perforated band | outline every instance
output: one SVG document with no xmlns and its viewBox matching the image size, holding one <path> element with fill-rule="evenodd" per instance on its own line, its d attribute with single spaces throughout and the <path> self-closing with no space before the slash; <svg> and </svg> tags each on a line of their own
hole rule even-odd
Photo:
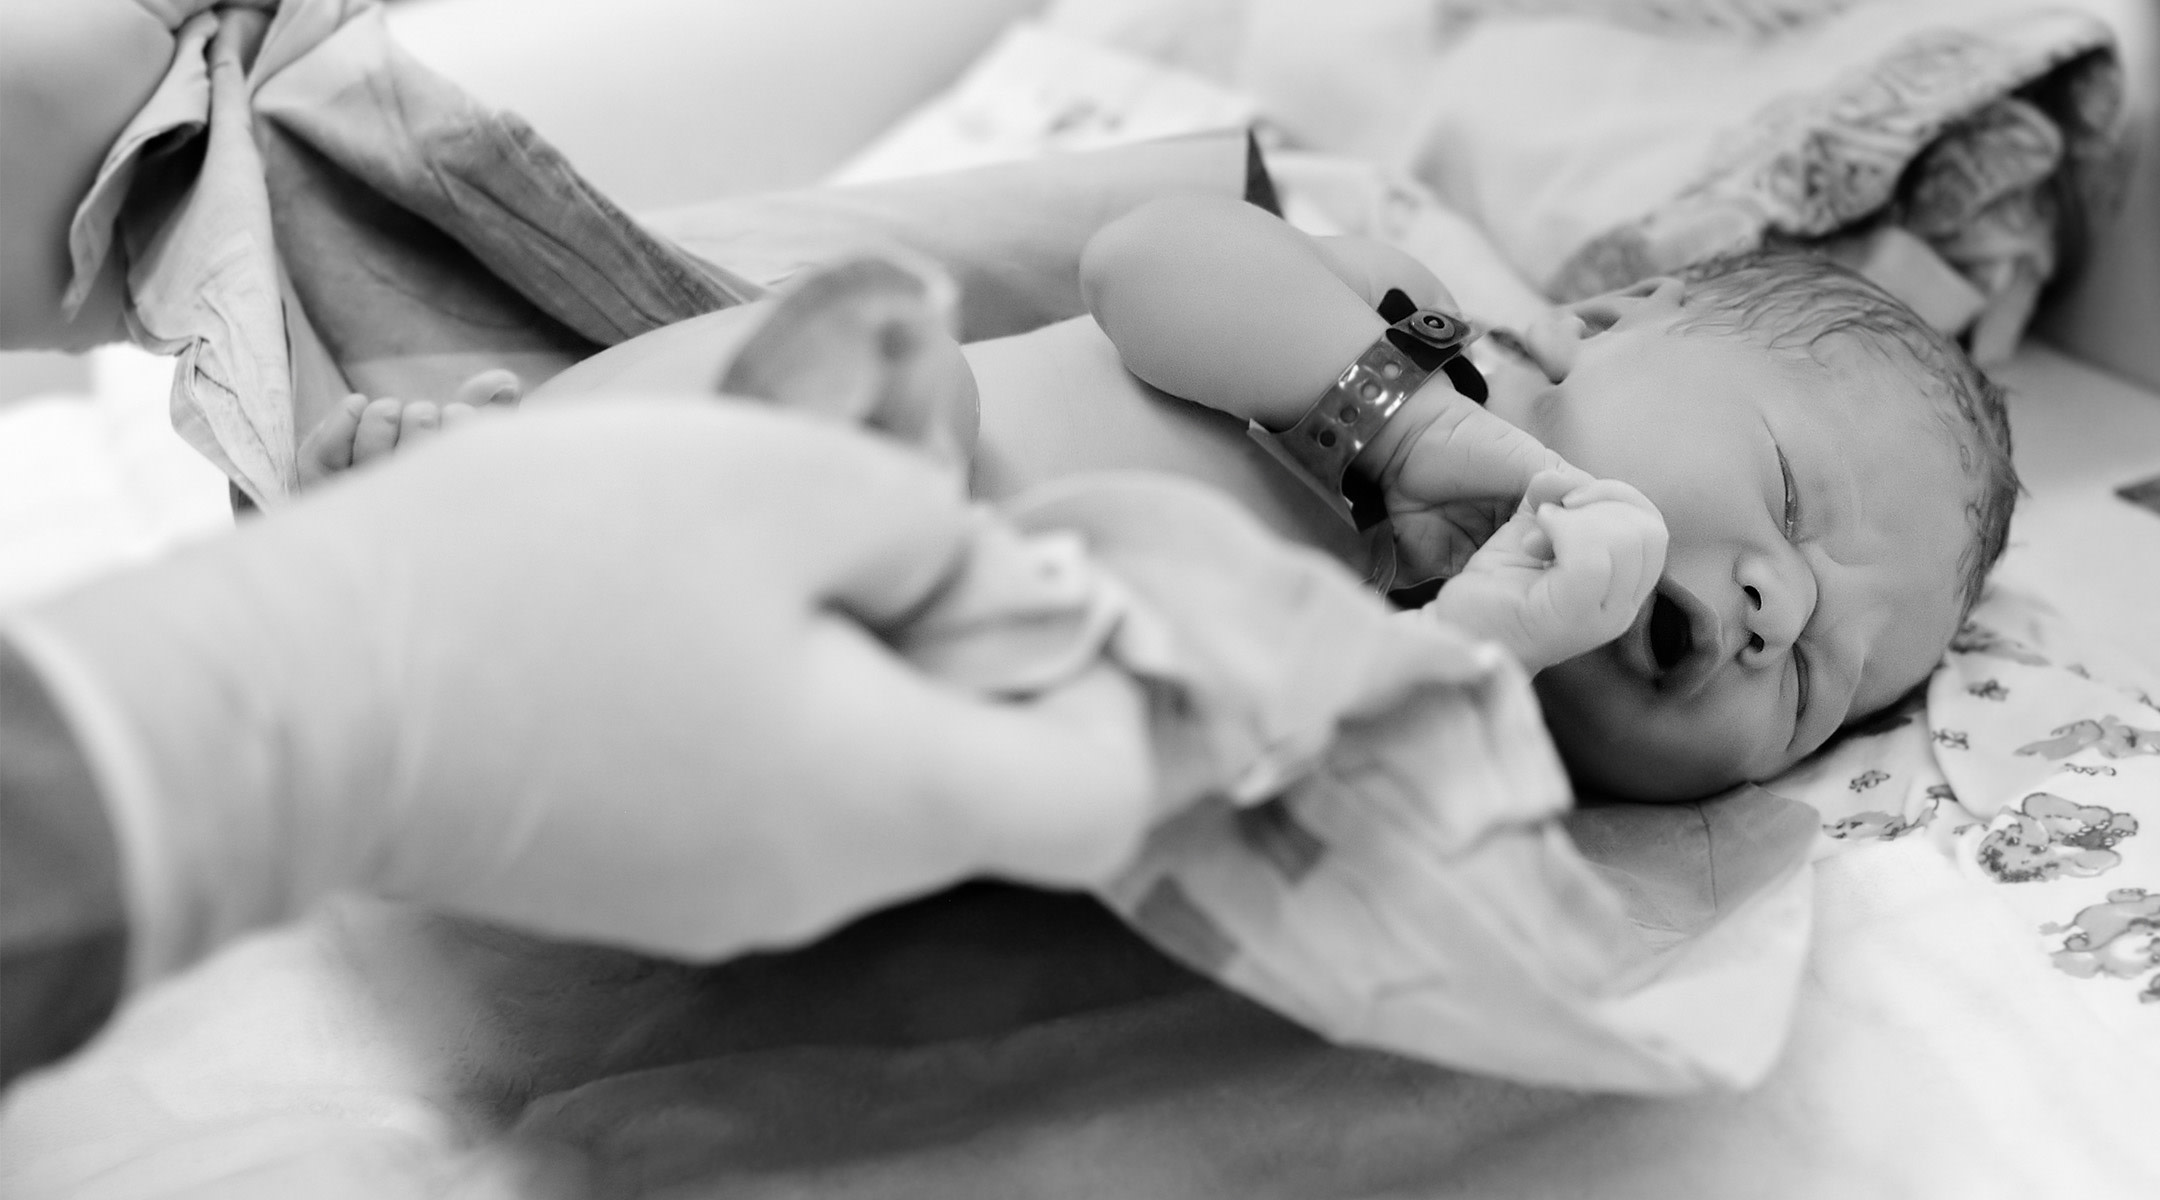
<svg viewBox="0 0 2160 1200">
<path fill-rule="evenodd" d="M 1279 434 L 1250 422 L 1249 434 L 1358 531 L 1369 530 L 1389 516 L 1377 483 L 1349 470 L 1353 461 L 1434 371 L 1444 370 L 1460 392 L 1481 403 L 1485 398 L 1484 380 L 1460 355 L 1473 334 L 1467 323 L 1445 312 L 1419 309 L 1403 316 L 1341 373 L 1337 380 L 1294 425 Z"/>
</svg>

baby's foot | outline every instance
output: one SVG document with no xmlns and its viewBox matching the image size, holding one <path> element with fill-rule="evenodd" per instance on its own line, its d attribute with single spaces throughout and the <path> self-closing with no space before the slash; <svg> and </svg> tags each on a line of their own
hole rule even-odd
<svg viewBox="0 0 2160 1200">
<path fill-rule="evenodd" d="M 338 473 L 379 459 L 468 419 L 484 408 L 514 407 L 521 395 L 521 385 L 515 374 L 503 369 L 477 373 L 459 388 L 455 399 L 445 404 L 350 394 L 309 433 L 299 446 L 298 465 L 301 487 L 310 487 Z"/>
<path fill-rule="evenodd" d="M 737 350 L 717 387 L 724 393 L 750 397 L 879 429 L 914 445 L 948 465 L 963 467 L 972 451 L 977 430 L 977 396 L 974 379 L 951 329 L 956 302 L 954 284 L 933 265 L 888 252 L 856 257 L 810 271 L 789 282 L 775 298 L 761 325 Z"/>
</svg>

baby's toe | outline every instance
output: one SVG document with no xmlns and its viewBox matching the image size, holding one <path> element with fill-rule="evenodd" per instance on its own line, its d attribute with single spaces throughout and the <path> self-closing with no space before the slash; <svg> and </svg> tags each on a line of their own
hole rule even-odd
<svg viewBox="0 0 2160 1200">
<path fill-rule="evenodd" d="M 305 487 L 350 467 L 353 461 L 354 440 L 363 410 L 368 402 L 364 396 L 356 393 L 347 396 L 308 433 L 299 446 L 297 458 L 301 485 Z"/>
<path fill-rule="evenodd" d="M 397 399 L 385 397 L 370 401 L 361 412 L 357 429 L 352 442 L 352 463 L 357 466 L 387 455 L 395 448 L 399 438 L 401 419 L 405 404 Z"/>
<path fill-rule="evenodd" d="M 408 447 L 439 429 L 442 421 L 440 407 L 431 401 L 416 401 L 405 405 L 399 416 L 398 441 L 399 447 Z"/>
<path fill-rule="evenodd" d="M 478 372 L 458 388 L 454 402 L 477 408 L 491 405 L 508 407 L 516 404 L 522 398 L 522 383 L 513 371 L 498 368 Z"/>
</svg>

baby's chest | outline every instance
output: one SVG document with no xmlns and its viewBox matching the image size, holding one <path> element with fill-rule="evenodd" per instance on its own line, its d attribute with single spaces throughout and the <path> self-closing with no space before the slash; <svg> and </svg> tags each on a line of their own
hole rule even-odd
<svg viewBox="0 0 2160 1200">
<path fill-rule="evenodd" d="M 1362 554 L 1361 541 L 1248 437 L 1243 422 L 1152 389 L 1125 370 L 1114 347 L 1090 318 L 1079 318 L 1019 336 L 969 345 L 965 350 L 980 392 L 980 430 L 972 484 L 977 495 L 997 501 L 1044 483 L 1079 473 L 1109 470 L 1152 470 L 1201 482 L 1225 491 L 1283 537 L 1330 551 L 1352 563 Z"/>
</svg>

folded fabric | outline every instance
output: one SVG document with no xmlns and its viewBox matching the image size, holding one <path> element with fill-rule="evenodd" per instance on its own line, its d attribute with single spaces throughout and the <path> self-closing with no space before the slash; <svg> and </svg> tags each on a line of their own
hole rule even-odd
<svg viewBox="0 0 2160 1200">
<path fill-rule="evenodd" d="M 1993 11 L 1957 0 L 1922 3 L 1801 6 L 1765 28 L 1709 29 L 1685 19 L 1689 8 L 1486 4 L 1442 56 L 1409 142 L 1410 167 L 1481 224 L 1555 299 L 1574 300 L 1715 256 L 1779 241 L 1836 242 L 1888 225 L 1916 235 L 1979 293 L 1981 309 L 1952 317 L 1984 362 L 2008 356 L 2043 286 L 2076 250 L 2084 221 L 2119 190 L 2121 79 L 2111 31 L 2097 18 L 2068 10 Z M 1921 286 L 1904 273 L 1881 270 L 1865 242 L 1840 249 L 1894 292 Z"/>
<path fill-rule="evenodd" d="M 295 438 L 349 389 L 444 395 L 471 369 L 500 365 L 543 376 L 604 344 L 757 294 L 757 286 L 653 238 L 591 188 L 519 120 L 481 107 L 391 45 L 374 0 L 290 0 L 269 17 L 252 8 L 205 12 L 181 28 L 170 73 L 112 148 L 71 226 L 75 305 L 124 253 L 127 323 L 140 344 L 180 358 L 173 399 L 175 426 L 259 504 L 281 498 L 295 483 Z"/>
</svg>

